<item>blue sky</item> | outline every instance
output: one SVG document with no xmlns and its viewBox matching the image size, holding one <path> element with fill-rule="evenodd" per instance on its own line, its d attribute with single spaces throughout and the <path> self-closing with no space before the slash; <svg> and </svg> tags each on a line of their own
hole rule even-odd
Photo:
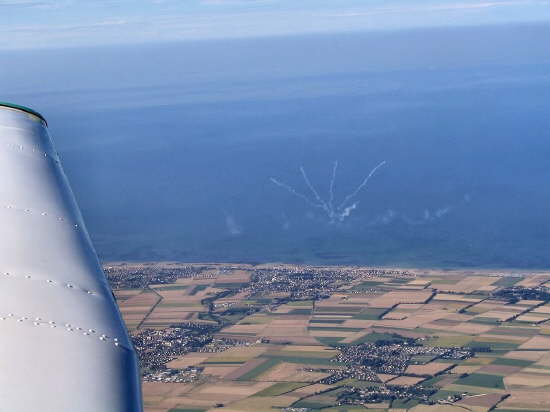
<svg viewBox="0 0 550 412">
<path fill-rule="evenodd" d="M 387 30 L 422 27 L 478 25 L 550 21 L 550 0 L 321 0 L 98 0 L 88 1 L 66 0 L 0 0 L 0 49 L 57 48 L 94 45 L 131 44 L 171 41 L 225 38 L 242 38 L 319 33 L 337 33 L 349 31 Z"/>
</svg>

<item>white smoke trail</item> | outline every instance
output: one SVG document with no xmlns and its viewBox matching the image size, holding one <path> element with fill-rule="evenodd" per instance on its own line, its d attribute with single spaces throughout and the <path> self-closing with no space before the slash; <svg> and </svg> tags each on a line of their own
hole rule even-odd
<svg viewBox="0 0 550 412">
<path fill-rule="evenodd" d="M 359 201 L 354 202 L 348 206 L 351 200 L 358 195 L 378 169 L 386 163 L 385 161 L 376 166 L 354 191 L 345 198 L 338 208 L 334 208 L 334 191 L 338 166 L 338 161 L 334 161 L 331 178 L 329 185 L 329 193 L 328 201 L 323 200 L 311 182 L 304 167 L 300 166 L 299 170 L 306 185 L 313 195 L 314 201 L 308 196 L 298 191 L 291 186 L 280 181 L 273 177 L 269 178 L 272 183 L 284 189 L 290 193 L 306 202 L 309 206 L 322 209 L 326 213 L 329 223 L 343 222 L 346 218 L 350 216 L 353 210 L 357 208 Z"/>
<path fill-rule="evenodd" d="M 350 200 L 357 196 L 360 192 L 366 185 L 370 179 L 379 168 L 386 164 L 386 161 L 383 161 L 372 170 L 369 174 L 355 190 L 350 194 L 345 197 L 343 202 L 338 206 L 337 210 L 342 210 L 347 204 Z"/>
<path fill-rule="evenodd" d="M 283 183 L 272 177 L 271 176 L 270 181 L 276 185 L 286 190 L 292 194 L 302 199 L 308 204 L 313 207 L 318 207 L 323 208 L 323 206 L 317 204 L 310 200 L 307 196 L 303 194 L 298 192 L 290 186 L 284 183 Z"/>
<path fill-rule="evenodd" d="M 329 199 L 328 203 L 331 210 L 332 211 L 334 212 L 334 203 L 333 205 L 334 199 L 334 186 L 335 184 L 338 165 L 338 160 L 334 161 L 334 162 L 331 179 L 329 187 Z"/>
<path fill-rule="evenodd" d="M 242 227 L 238 224 L 234 217 L 230 215 L 226 215 L 225 222 L 226 224 L 226 228 L 228 232 L 231 236 L 237 236 L 242 235 L 243 231 Z"/>
<path fill-rule="evenodd" d="M 306 184 L 315 197 L 316 199 L 324 210 L 329 214 L 331 213 L 329 208 L 325 202 L 322 199 L 310 181 L 307 175 L 303 166 L 300 166 L 300 170 L 303 178 Z"/>
<path fill-rule="evenodd" d="M 453 207 L 451 206 L 446 206 L 448 207 L 441 208 L 436 210 L 435 213 L 434 213 L 437 218 L 440 218 L 444 216 L 451 211 Z"/>
<path fill-rule="evenodd" d="M 346 207 L 341 213 L 337 214 L 338 219 L 341 221 L 343 221 L 346 217 L 350 216 L 351 212 L 356 209 L 359 203 L 360 202 L 355 202 L 350 206 Z"/>
</svg>

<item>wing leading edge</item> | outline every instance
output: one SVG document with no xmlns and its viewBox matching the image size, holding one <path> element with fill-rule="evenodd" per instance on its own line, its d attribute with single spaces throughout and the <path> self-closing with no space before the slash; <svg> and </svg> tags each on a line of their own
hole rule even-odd
<svg viewBox="0 0 550 412">
<path fill-rule="evenodd" d="M 135 353 L 87 232 L 76 203 L 47 130 L 45 120 L 37 113 L 19 106 L 0 104 L 0 262 L 0 412 L 27 412 L 40 410 L 46 412 L 142 412 L 139 376 Z"/>
</svg>

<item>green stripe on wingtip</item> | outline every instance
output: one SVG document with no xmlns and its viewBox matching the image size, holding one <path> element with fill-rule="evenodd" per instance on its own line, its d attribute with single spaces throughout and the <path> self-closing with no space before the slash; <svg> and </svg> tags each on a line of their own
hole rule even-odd
<svg viewBox="0 0 550 412">
<path fill-rule="evenodd" d="M 11 103 L 7 102 L 4 102 L 0 101 L 0 107 L 5 107 L 13 109 L 20 110 L 33 115 L 41 119 L 47 126 L 47 122 L 45 118 L 38 112 L 30 108 L 24 106 Z"/>
</svg>

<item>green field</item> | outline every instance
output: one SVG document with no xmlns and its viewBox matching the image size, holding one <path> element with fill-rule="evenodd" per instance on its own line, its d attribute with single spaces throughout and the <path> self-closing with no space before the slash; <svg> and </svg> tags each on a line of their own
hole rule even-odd
<svg viewBox="0 0 550 412">
<path fill-rule="evenodd" d="M 179 290 L 184 290 L 188 288 L 188 286 L 186 285 L 169 285 L 167 286 L 158 287 L 154 287 L 152 288 L 156 291 L 160 291 Z"/>
<path fill-rule="evenodd" d="M 485 388 L 491 388 L 504 389 L 503 377 L 498 375 L 493 375 L 477 373 L 473 373 L 465 377 L 460 379 L 455 382 L 455 384 L 460 385 L 473 386 L 477 386 Z"/>
<path fill-rule="evenodd" d="M 492 364 L 497 365 L 503 365 L 512 366 L 525 367 L 533 364 L 533 362 L 531 361 L 517 359 L 503 358 L 497 358 L 496 360 L 492 362 Z"/>
<path fill-rule="evenodd" d="M 367 320 L 377 320 L 387 312 L 390 310 L 388 309 L 378 309 L 370 308 L 365 310 L 354 316 L 354 319 Z"/>
</svg>

